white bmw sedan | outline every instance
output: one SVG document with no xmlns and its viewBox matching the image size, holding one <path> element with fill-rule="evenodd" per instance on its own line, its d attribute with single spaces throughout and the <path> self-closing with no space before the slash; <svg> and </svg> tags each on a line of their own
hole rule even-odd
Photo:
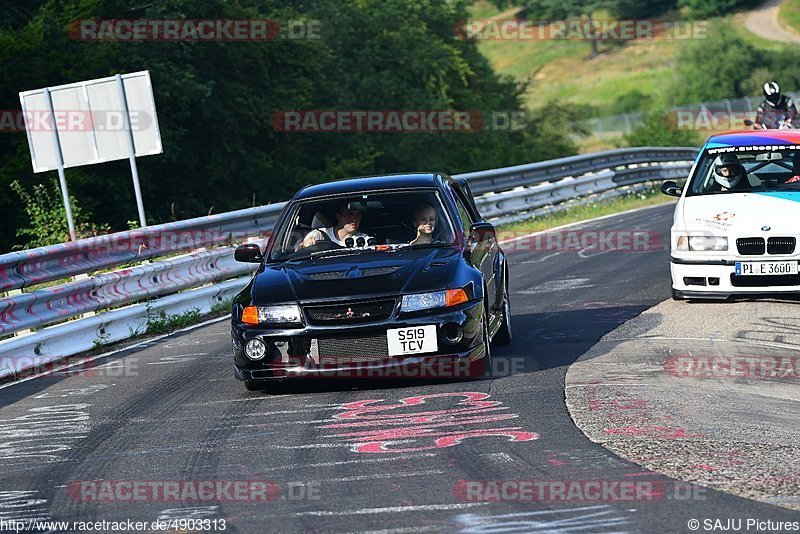
<svg viewBox="0 0 800 534">
<path fill-rule="evenodd" d="M 727 298 L 733 295 L 800 292 L 800 275 L 797 270 L 800 259 L 797 241 L 800 236 L 800 132 L 771 130 L 723 134 L 711 137 L 700 152 L 684 188 L 671 181 L 662 185 L 662 192 L 678 197 L 671 234 L 671 270 L 673 298 Z"/>
</svg>

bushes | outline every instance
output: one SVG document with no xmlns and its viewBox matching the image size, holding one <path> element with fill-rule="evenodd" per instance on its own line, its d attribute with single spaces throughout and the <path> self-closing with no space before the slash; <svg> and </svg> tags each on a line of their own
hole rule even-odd
<svg viewBox="0 0 800 534">
<path fill-rule="evenodd" d="M 701 145 L 702 141 L 696 132 L 677 129 L 674 124 L 667 120 L 667 115 L 664 109 L 656 109 L 646 115 L 643 124 L 638 126 L 629 134 L 625 135 L 625 140 L 628 146 L 681 146 L 688 147 Z"/>
</svg>

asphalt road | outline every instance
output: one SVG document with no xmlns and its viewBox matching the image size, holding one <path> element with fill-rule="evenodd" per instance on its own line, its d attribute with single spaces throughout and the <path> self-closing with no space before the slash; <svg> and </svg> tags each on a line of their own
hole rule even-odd
<svg viewBox="0 0 800 534">
<path fill-rule="evenodd" d="M 386 378 L 362 385 L 322 379 L 266 394 L 248 392 L 233 378 L 227 321 L 217 322 L 108 357 L 102 366 L 74 376 L 45 377 L 0 389 L 0 531 L 8 519 L 49 519 L 65 521 L 143 521 L 186 519 L 224 520 L 228 532 L 301 531 L 328 532 L 397 532 L 448 531 L 485 532 L 685 532 L 688 519 L 799 520 L 796 512 L 700 488 L 687 487 L 619 458 L 588 439 L 573 425 L 564 403 L 564 380 L 567 367 L 606 333 L 669 296 L 668 252 L 657 245 L 653 251 L 546 250 L 510 252 L 515 339 L 511 346 L 495 349 L 494 378 L 468 382 L 411 382 Z M 667 241 L 672 205 L 599 220 L 569 230 L 650 231 L 651 244 Z M 488 481 L 533 480 L 544 483 L 519 497 L 506 485 L 503 503 Z M 226 481 L 230 484 L 209 499 L 192 494 L 206 481 Z M 587 481 L 602 482 L 603 495 L 589 491 Z M 180 502 L 163 498 L 161 491 L 180 492 Z M 132 481 L 151 484 L 134 496 Z M 571 233 L 577 239 L 595 234 Z"/>
</svg>

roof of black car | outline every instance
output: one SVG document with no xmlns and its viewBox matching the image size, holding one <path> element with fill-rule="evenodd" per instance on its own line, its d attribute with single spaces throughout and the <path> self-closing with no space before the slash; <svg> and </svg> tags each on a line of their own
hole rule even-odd
<svg viewBox="0 0 800 534">
<path fill-rule="evenodd" d="M 407 188 L 429 188 L 438 186 L 439 173 L 413 173 L 409 174 L 399 174 L 349 179 L 308 186 L 301 190 L 295 195 L 294 200 L 298 200 L 316 197 L 380 190 Z"/>
</svg>

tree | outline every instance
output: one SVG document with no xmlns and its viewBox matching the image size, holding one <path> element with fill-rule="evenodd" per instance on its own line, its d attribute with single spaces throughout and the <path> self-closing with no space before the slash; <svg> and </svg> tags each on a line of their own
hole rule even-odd
<svg viewBox="0 0 800 534">
<path fill-rule="evenodd" d="M 687 43 L 679 52 L 676 61 L 676 79 L 671 91 L 677 104 L 690 104 L 747 95 L 748 80 L 753 70 L 768 63 L 765 54 L 740 37 L 728 21 L 716 19 L 709 25 L 708 38 Z"/>
<path fill-rule="evenodd" d="M 585 17 L 586 23 L 581 25 L 583 34 L 587 35 L 591 48 L 591 59 L 600 54 L 599 41 L 603 36 L 599 34 L 592 14 L 601 9 L 611 9 L 616 3 L 612 0 L 528 0 L 526 6 L 527 13 L 530 18 L 553 20 L 560 20 L 572 17 Z"/>
</svg>

